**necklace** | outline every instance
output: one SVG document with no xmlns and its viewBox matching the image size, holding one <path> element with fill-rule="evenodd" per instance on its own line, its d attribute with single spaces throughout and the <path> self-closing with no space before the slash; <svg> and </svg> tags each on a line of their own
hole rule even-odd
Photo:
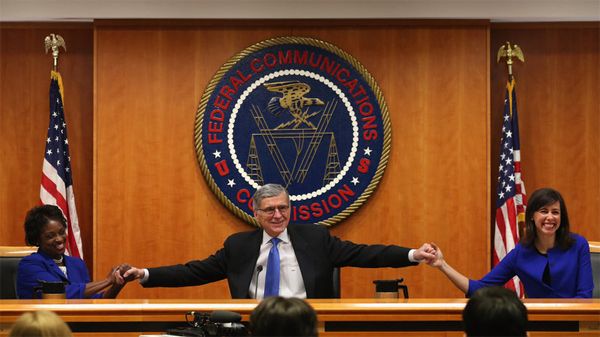
<svg viewBox="0 0 600 337">
<path fill-rule="evenodd" d="M 53 259 L 53 261 L 57 264 L 62 264 L 64 259 L 62 255 L 61 255 L 59 259 Z"/>
</svg>

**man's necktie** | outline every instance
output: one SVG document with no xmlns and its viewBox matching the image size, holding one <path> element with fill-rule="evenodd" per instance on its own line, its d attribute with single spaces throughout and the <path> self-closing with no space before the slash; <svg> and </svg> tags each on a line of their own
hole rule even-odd
<svg viewBox="0 0 600 337">
<path fill-rule="evenodd" d="M 280 259 L 279 252 L 277 246 L 281 240 L 277 238 L 272 238 L 270 241 L 272 244 L 268 257 L 266 277 L 265 281 L 264 298 L 271 296 L 275 296 L 279 295 L 280 271 Z"/>
</svg>

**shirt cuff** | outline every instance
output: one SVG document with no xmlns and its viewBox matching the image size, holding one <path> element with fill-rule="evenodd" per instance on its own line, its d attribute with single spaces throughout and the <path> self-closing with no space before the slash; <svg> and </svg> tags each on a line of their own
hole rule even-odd
<svg viewBox="0 0 600 337">
<path fill-rule="evenodd" d="M 421 261 L 414 258 L 414 254 L 416 250 L 411 248 L 408 254 L 408 258 L 410 262 L 416 263 L 420 263 Z"/>
<path fill-rule="evenodd" d="M 148 280 L 149 276 L 149 272 L 148 269 L 144 268 L 143 270 L 144 274 L 142 278 L 140 278 L 139 282 L 141 283 L 139 284 L 143 284 Z"/>
</svg>

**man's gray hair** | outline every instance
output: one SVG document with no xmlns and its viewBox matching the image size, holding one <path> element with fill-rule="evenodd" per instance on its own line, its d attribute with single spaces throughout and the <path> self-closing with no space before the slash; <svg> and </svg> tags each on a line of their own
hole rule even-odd
<svg viewBox="0 0 600 337">
<path fill-rule="evenodd" d="M 257 210 L 263 199 L 277 196 L 281 194 L 281 193 L 285 193 L 288 199 L 289 204 L 289 194 L 286 189 L 286 188 L 279 184 L 268 183 L 262 186 L 257 189 L 253 197 L 253 203 L 252 205 L 254 210 Z"/>
</svg>

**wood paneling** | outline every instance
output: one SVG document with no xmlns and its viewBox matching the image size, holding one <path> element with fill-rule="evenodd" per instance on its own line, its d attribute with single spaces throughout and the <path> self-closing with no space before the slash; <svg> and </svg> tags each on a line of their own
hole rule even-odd
<svg viewBox="0 0 600 337">
<path fill-rule="evenodd" d="M 572 231 L 582 234 L 590 241 L 600 241 L 600 227 L 597 223 L 596 208 L 600 207 L 600 140 L 598 131 L 600 127 L 600 23 L 588 23 L 497 25 L 493 26 L 491 36 L 492 65 L 491 106 L 492 137 L 491 150 L 492 168 L 497 167 L 506 74 L 506 65 L 495 63 L 495 54 L 500 46 L 507 41 L 521 45 L 526 63 L 516 62 L 513 72 L 517 82 L 517 91 L 523 177 L 528 194 L 541 187 L 552 187 L 560 191 L 568 207 Z M 497 172 L 493 169 L 491 173 L 491 181 L 496 181 Z M 495 187 L 491 186 L 491 194 L 495 193 Z"/>
<path fill-rule="evenodd" d="M 416 25 L 353 24 L 312 26 L 287 24 L 272 25 L 218 25 L 212 28 L 194 24 L 171 26 L 142 22 L 138 25 L 101 22 L 96 27 L 95 64 L 96 95 L 95 112 L 96 271 L 104 275 L 116 262 L 128 262 L 137 266 L 152 266 L 184 262 L 190 259 L 203 258 L 214 252 L 231 233 L 252 228 L 233 216 L 213 196 L 199 170 L 192 145 L 194 115 L 205 86 L 219 66 L 237 52 L 252 44 L 271 37 L 294 34 L 326 40 L 349 52 L 371 72 L 385 94 L 392 121 L 393 133 L 392 153 L 385 176 L 373 197 L 353 216 L 333 228 L 333 233 L 345 239 L 366 243 L 392 243 L 415 247 L 427 241 L 435 241 L 442 246 L 448 259 L 468 275 L 481 275 L 487 270 L 489 257 L 487 140 L 488 136 L 488 24 Z M 435 270 L 423 266 L 398 270 L 343 270 L 343 297 L 373 297 L 373 279 L 404 277 L 413 297 L 460 296 L 459 292 Z M 136 284 L 128 285 L 122 297 L 177 298 L 221 298 L 229 296 L 225 281 L 206 286 L 180 289 L 142 289 Z"/>
<path fill-rule="evenodd" d="M 369 243 L 394 243 L 414 247 L 431 240 L 441 245 L 448 261 L 469 277 L 480 277 L 489 269 L 491 212 L 494 201 L 499 135 L 506 77 L 505 65 L 494 62 L 497 49 L 506 39 L 522 46 L 527 62 L 515 66 L 519 104 L 523 175 L 528 193 L 542 186 L 553 186 L 562 192 L 568 205 L 573 230 L 599 242 L 600 227 L 595 224 L 595 207 L 600 206 L 600 145 L 597 134 L 600 127 L 600 29 L 598 23 L 532 24 L 494 24 L 490 29 L 485 22 L 372 20 L 320 21 L 182 21 L 101 21 L 96 24 L 48 23 L 0 24 L 0 134 L 0 245 L 23 245 L 22 223 L 26 211 L 37 203 L 44 141 L 48 120 L 48 92 L 51 57 L 43 53 L 42 39 L 51 32 L 64 36 L 69 51 L 61 54 L 60 69 L 64 79 L 76 199 L 82 228 L 86 262 L 101 278 L 116 263 L 128 262 L 141 267 L 183 262 L 212 254 L 229 234 L 252 228 L 228 212 L 212 194 L 198 168 L 193 147 L 193 121 L 204 88 L 219 66 L 235 53 L 252 44 L 274 36 L 301 35 L 327 40 L 350 53 L 371 72 L 385 95 L 392 123 L 392 152 L 386 173 L 372 198 L 351 217 L 331 229 L 334 234 L 351 241 Z M 374 279 L 405 277 L 412 297 L 462 297 L 438 271 L 422 266 L 402 269 L 360 270 L 346 267 L 342 272 L 343 297 L 372 297 Z M 136 282 L 126 286 L 122 298 L 229 298 L 225 281 L 210 285 L 179 289 L 142 289 Z M 92 195 L 94 199 L 94 234 L 92 238 Z M 96 260 L 92 267 L 92 246 Z M 92 121 L 92 98 L 95 110 Z"/>
<path fill-rule="evenodd" d="M 93 266 L 92 251 L 92 121 L 92 60 L 93 32 L 91 23 L 6 23 L 0 25 L 0 134 L 2 138 L 0 144 L 0 245 L 24 245 L 23 223 L 27 210 L 38 204 L 42 165 L 49 118 L 49 91 L 52 56 L 44 53 L 44 38 L 51 33 L 59 34 L 66 40 L 67 52 L 61 51 L 59 59 L 59 70 L 63 76 L 65 95 L 65 116 L 67 123 L 75 196 L 84 246 L 84 255 L 89 268 Z"/>
</svg>

